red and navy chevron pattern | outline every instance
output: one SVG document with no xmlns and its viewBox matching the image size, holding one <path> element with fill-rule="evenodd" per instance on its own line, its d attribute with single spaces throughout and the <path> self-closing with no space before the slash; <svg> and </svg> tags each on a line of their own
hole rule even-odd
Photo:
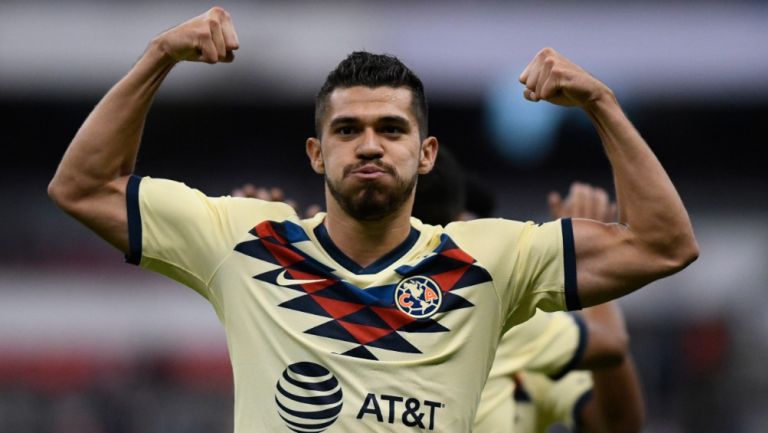
<svg viewBox="0 0 768 433">
<path fill-rule="evenodd" d="M 284 289 L 295 290 L 304 294 L 279 305 L 280 307 L 328 318 L 325 323 L 304 331 L 305 333 L 353 343 L 355 347 L 342 354 L 372 360 L 378 360 L 367 348 L 372 347 L 400 352 L 417 354 L 422 352 L 404 337 L 404 333 L 430 333 L 451 332 L 432 318 L 417 319 L 397 309 L 394 303 L 394 292 L 396 284 L 372 287 L 363 289 L 341 280 L 333 274 L 333 269 L 317 261 L 294 246 L 298 242 L 310 240 L 302 228 L 291 222 L 266 221 L 258 225 L 249 232 L 259 239 L 242 242 L 234 248 L 237 252 L 278 265 L 278 269 L 253 276 L 258 280 L 269 283 Z M 403 278 L 420 275 L 429 277 L 439 285 L 442 291 L 443 299 L 439 313 L 473 307 L 472 303 L 454 292 L 463 288 L 488 281 L 492 279 L 486 270 L 476 265 L 474 259 L 456 246 L 448 236 L 443 233 L 440 243 L 433 253 L 414 266 L 402 266 L 396 270 Z M 281 276 L 288 277 L 288 283 L 277 284 Z M 290 280 L 303 280 L 291 285 Z"/>
</svg>

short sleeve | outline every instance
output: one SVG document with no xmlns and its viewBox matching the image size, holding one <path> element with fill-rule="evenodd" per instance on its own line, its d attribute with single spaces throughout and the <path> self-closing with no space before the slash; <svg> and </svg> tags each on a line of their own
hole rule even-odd
<svg viewBox="0 0 768 433">
<path fill-rule="evenodd" d="M 487 219 L 447 225 L 446 231 L 492 275 L 494 286 L 500 300 L 507 328 L 524 322 L 534 314 L 537 308 L 547 311 L 575 310 L 580 308 L 576 284 L 576 268 L 572 226 L 570 218 L 540 224 L 499 219 Z"/>
<path fill-rule="evenodd" d="M 581 308 L 576 285 L 576 268 L 572 224 L 569 218 L 541 224 L 527 224 L 523 230 L 513 251 L 509 281 L 507 289 L 513 297 L 512 309 L 508 317 L 508 324 L 512 325 L 523 322 L 539 308 L 545 311 L 576 310 Z"/>
<path fill-rule="evenodd" d="M 189 187 L 182 183 L 163 179 L 131 177 L 126 194 L 129 231 L 129 251 L 126 257 L 127 261 L 170 277 L 192 288 L 213 302 L 208 286 L 211 279 L 223 259 L 231 253 L 237 240 L 245 236 L 250 228 L 264 220 L 274 218 L 284 219 L 294 213 L 289 205 L 252 199 L 225 197 L 208 197 L 200 191 Z"/>
<path fill-rule="evenodd" d="M 535 373 L 525 372 L 522 376 L 523 382 L 536 407 L 537 417 L 537 431 L 547 431 L 548 427 L 554 424 L 561 424 L 572 430 L 576 424 L 576 420 L 583 405 L 590 398 L 593 385 L 591 373 L 587 371 L 574 371 L 559 380 L 554 381 L 544 376 Z"/>
<path fill-rule="evenodd" d="M 522 369 L 534 371 L 556 378 L 562 376 L 578 365 L 582 358 L 587 341 L 587 334 L 584 326 L 580 319 L 570 314 L 562 312 L 548 313 L 538 311 L 533 317 L 525 322 L 512 328 L 503 335 L 499 345 L 490 375 L 509 375 Z"/>
<path fill-rule="evenodd" d="M 581 360 L 586 342 L 586 334 L 584 328 L 574 316 L 565 312 L 547 313 L 538 311 L 530 320 L 512 328 L 503 335 L 497 350 L 485 387 L 482 392 L 476 418 L 475 430 L 479 432 L 498 431 L 499 426 L 511 422 L 510 415 L 505 406 L 510 403 L 513 385 L 513 374 L 523 370 L 536 372 L 544 376 L 557 377 L 568 372 Z"/>
</svg>

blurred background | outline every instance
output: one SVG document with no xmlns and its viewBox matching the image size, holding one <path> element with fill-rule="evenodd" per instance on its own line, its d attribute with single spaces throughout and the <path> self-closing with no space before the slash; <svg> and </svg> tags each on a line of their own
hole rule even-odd
<svg viewBox="0 0 768 433">
<path fill-rule="evenodd" d="M 768 178 L 764 151 L 768 129 L 768 3 L 760 1 L 605 2 L 442 1 L 336 2 L 219 1 L 233 16 L 242 47 L 232 65 L 181 64 L 169 75 L 149 115 L 136 173 L 179 180 L 217 196 L 246 182 L 283 188 L 288 196 L 306 204 L 322 201 L 322 181 L 308 168 L 303 141 L 313 133 L 313 98 L 327 74 L 348 52 L 361 49 L 396 54 L 423 78 L 430 103 L 430 129 L 496 197 L 496 216 L 525 220 L 547 220 L 545 196 L 551 190 L 565 191 L 573 179 L 610 187 L 611 176 L 596 135 L 583 112 L 524 102 L 517 76 L 541 47 L 552 46 L 608 84 L 667 169 L 689 209 L 701 247 L 701 258 L 686 270 L 622 299 L 649 408 L 648 433 L 765 432 L 768 425 L 768 317 L 763 310 L 768 302 Z M 100 96 L 128 70 L 154 35 L 211 7 L 201 1 L 75 2 L 1 0 L 0 5 L 0 191 L 5 203 L 0 212 L 0 431 L 69 433 L 231 432 L 232 378 L 223 333 L 211 308 L 193 291 L 123 263 L 121 255 L 53 206 L 45 189 L 68 143 Z"/>
</svg>

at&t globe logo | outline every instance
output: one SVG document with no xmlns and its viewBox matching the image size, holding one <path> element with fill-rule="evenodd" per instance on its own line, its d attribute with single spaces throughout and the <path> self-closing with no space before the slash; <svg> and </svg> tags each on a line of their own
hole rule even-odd
<svg viewBox="0 0 768 433">
<path fill-rule="evenodd" d="M 277 391 L 275 398 L 279 415 L 290 430 L 298 432 L 317 433 L 323 432 L 335 422 L 342 408 L 342 389 L 334 375 L 321 365 L 309 362 L 301 362 L 290 365 L 286 368 L 276 385 Z"/>
<path fill-rule="evenodd" d="M 442 300 L 442 292 L 436 281 L 424 276 L 414 276 L 402 280 L 397 286 L 395 290 L 395 304 L 399 310 L 415 318 L 419 319 L 428 318 L 434 314 L 439 310 Z"/>
</svg>

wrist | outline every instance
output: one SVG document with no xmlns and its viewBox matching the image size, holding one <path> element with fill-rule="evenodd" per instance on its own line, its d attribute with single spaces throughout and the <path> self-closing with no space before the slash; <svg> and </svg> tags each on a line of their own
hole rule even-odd
<svg viewBox="0 0 768 433">
<path fill-rule="evenodd" d="M 583 107 L 586 112 L 591 115 L 598 114 L 600 112 L 618 106 L 618 102 L 612 90 L 606 86 L 601 86 L 601 88 L 587 100 Z"/>
<path fill-rule="evenodd" d="M 171 53 L 171 50 L 167 42 L 163 39 L 159 37 L 155 37 L 149 44 L 145 53 L 145 57 L 149 57 L 153 61 L 165 66 L 171 66 L 179 62 Z"/>
</svg>

